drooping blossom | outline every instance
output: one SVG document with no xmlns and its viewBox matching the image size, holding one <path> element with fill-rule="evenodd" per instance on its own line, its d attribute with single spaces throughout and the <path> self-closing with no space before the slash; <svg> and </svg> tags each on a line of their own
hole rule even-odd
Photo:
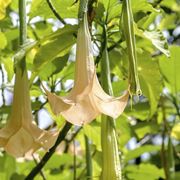
<svg viewBox="0 0 180 180">
<path fill-rule="evenodd" d="M 126 106 L 128 100 L 129 94 L 127 90 L 121 97 L 113 97 L 105 93 L 100 84 L 97 77 L 96 72 L 93 55 L 91 37 L 88 27 L 87 16 L 86 12 L 83 19 L 81 23 L 80 21 L 77 38 L 76 60 L 75 65 L 75 69 L 74 86 L 68 95 L 64 97 L 60 97 L 48 91 L 44 88 L 46 92 L 49 103 L 53 112 L 57 115 L 61 114 L 65 119 L 73 124 L 78 125 L 82 125 L 90 122 L 102 113 L 111 117 L 116 118 L 123 112 Z"/>
<path fill-rule="evenodd" d="M 16 71 L 15 83 L 14 88 L 14 92 L 12 108 L 11 113 L 8 119 L 7 123 L 4 128 L 0 129 L 0 147 L 3 147 L 5 151 L 14 156 L 15 157 L 19 157 L 23 156 L 29 151 L 33 152 L 38 149 L 42 147 L 46 150 L 47 150 L 53 146 L 56 140 L 57 136 L 57 132 L 49 132 L 41 129 L 37 127 L 33 121 L 32 113 L 31 108 L 31 104 L 29 92 L 29 86 L 28 82 L 27 71 L 26 70 L 22 71 L 21 68 L 17 68 Z"/>
</svg>

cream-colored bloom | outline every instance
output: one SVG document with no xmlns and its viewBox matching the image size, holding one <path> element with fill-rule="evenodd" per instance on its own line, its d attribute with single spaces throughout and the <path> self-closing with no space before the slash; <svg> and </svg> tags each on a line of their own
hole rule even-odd
<svg viewBox="0 0 180 180">
<path fill-rule="evenodd" d="M 57 137 L 57 133 L 55 132 L 49 132 L 39 129 L 34 123 L 33 125 L 32 118 L 31 105 L 29 93 L 27 73 L 25 69 L 22 73 L 20 68 L 16 70 L 16 74 L 14 90 L 14 95 L 11 114 L 10 115 L 7 123 L 5 127 L 0 130 L 0 147 L 3 147 L 7 152 L 15 157 L 19 157 L 23 156 L 29 151 L 33 152 L 41 147 L 42 147 L 46 150 L 53 146 Z"/>
<path fill-rule="evenodd" d="M 75 71 L 75 75 L 74 86 L 70 93 L 65 97 L 59 97 L 56 95 L 49 92 L 44 88 L 46 92 L 52 110 L 56 115 L 61 114 L 65 119 L 73 124 L 78 125 L 82 125 L 90 122 L 102 113 L 112 117 L 116 118 L 123 112 L 128 100 L 128 95 L 129 97 L 128 91 L 122 96 L 116 98 L 108 95 L 104 91 L 100 85 L 97 77 L 94 62 L 92 49 L 91 38 L 88 27 L 87 17 L 86 12 L 83 20 L 80 24 L 77 37 L 77 47 L 76 56 Z"/>
</svg>

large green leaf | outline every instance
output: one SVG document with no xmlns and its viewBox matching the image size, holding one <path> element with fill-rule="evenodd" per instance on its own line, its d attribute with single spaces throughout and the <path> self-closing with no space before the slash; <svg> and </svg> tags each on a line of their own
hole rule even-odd
<svg viewBox="0 0 180 180">
<path fill-rule="evenodd" d="M 45 38 L 45 39 L 38 50 L 37 54 L 35 55 L 34 62 L 34 69 L 35 71 L 39 71 L 40 69 L 44 68 L 44 64 L 45 65 L 53 60 L 56 56 L 61 57 L 68 53 L 72 46 L 75 42 L 75 38 L 73 34 L 76 30 L 77 26 L 66 25 L 64 28 L 60 29 L 54 33 Z"/>
<path fill-rule="evenodd" d="M 3 154 L 5 155 L 0 157 L 0 162 L 1 166 L 0 167 L 0 179 L 3 180 L 7 180 L 11 179 L 11 175 L 15 172 L 16 168 L 16 162 L 14 158 L 6 154 Z"/>
<path fill-rule="evenodd" d="M 160 30 L 148 31 L 146 30 L 144 31 L 138 28 L 137 24 L 134 23 L 135 31 L 136 35 L 137 35 L 143 38 L 142 44 L 142 48 L 149 48 L 147 47 L 143 47 L 143 45 L 145 46 L 149 46 L 149 42 L 151 42 L 153 46 L 157 48 L 157 49 L 168 57 L 170 56 L 170 54 L 167 41 Z M 148 42 L 145 41 L 148 40 Z M 146 42 L 147 44 L 144 43 Z"/>
<path fill-rule="evenodd" d="M 139 123 L 134 126 L 134 130 L 136 134 L 139 139 L 143 138 L 145 135 L 150 134 L 154 134 L 158 132 L 159 128 L 159 126 L 154 122 L 143 122 Z"/>
<path fill-rule="evenodd" d="M 5 35 L 3 35 L 5 34 L 0 31 L 0 43 L 1 41 L 0 45 L 0 49 L 4 49 L 7 45 L 7 40 Z"/>
<path fill-rule="evenodd" d="M 180 140 L 180 123 L 179 123 L 175 125 L 174 125 L 171 132 L 171 136 L 176 139 L 179 140 Z"/>
<path fill-rule="evenodd" d="M 146 12 L 157 12 L 158 10 L 154 8 L 153 7 L 147 0 L 131 0 L 132 2 L 132 9 L 134 13 L 137 12 L 141 11 Z"/>
<path fill-rule="evenodd" d="M 125 162 L 129 162 L 127 161 L 137 158 L 143 154 L 144 153 L 148 152 L 150 153 L 156 151 L 158 151 L 162 148 L 159 146 L 149 145 L 146 145 L 142 146 L 133 150 L 129 151 L 125 154 Z"/>
<path fill-rule="evenodd" d="M 2 59 L 2 63 L 4 64 L 5 69 L 7 73 L 8 81 L 10 82 L 12 79 L 14 74 L 13 63 L 12 59 L 9 57 L 4 58 Z"/>
<path fill-rule="evenodd" d="M 149 103 L 145 102 L 140 102 L 142 103 L 133 104 L 132 107 L 128 107 L 125 109 L 125 113 L 129 116 L 131 116 L 139 120 L 142 120 L 143 121 L 148 119 L 150 106 L 149 107 Z"/>
<path fill-rule="evenodd" d="M 0 20 L 4 18 L 6 14 L 6 10 L 7 6 L 11 3 L 11 0 L 1 0 L 0 3 Z"/>
<path fill-rule="evenodd" d="M 138 166 L 134 165 L 128 165 L 125 169 L 126 174 L 128 178 L 128 179 L 133 180 L 156 180 L 160 178 L 161 176 L 161 178 L 165 178 L 165 177 L 163 169 L 160 169 L 154 165 L 150 164 L 143 164 L 143 163 Z"/>
<path fill-rule="evenodd" d="M 123 148 L 128 142 L 135 134 L 131 126 L 130 125 L 129 121 L 128 123 L 128 118 L 126 116 L 122 115 L 117 119 L 116 120 L 116 130 L 119 136 L 118 138 L 118 142 L 120 146 L 121 149 L 123 149 Z"/>
<path fill-rule="evenodd" d="M 161 2 L 161 6 L 164 6 L 173 10 L 174 11 L 180 12 L 180 5 L 178 0 L 164 0 L 162 1 Z"/>
<path fill-rule="evenodd" d="M 86 125 L 82 128 L 84 129 L 84 134 L 91 140 L 94 145 L 96 145 L 97 150 L 99 150 L 100 152 L 101 148 L 101 142 L 100 135 L 101 133 L 100 126 L 94 125 L 89 126 L 91 125 Z"/>
<path fill-rule="evenodd" d="M 58 57 L 53 60 L 45 65 L 43 69 L 43 71 L 41 71 L 39 75 L 42 78 L 40 79 L 47 80 L 48 80 L 48 76 L 49 77 L 60 72 L 66 65 L 68 60 L 68 55 L 66 55 L 62 57 Z"/>
<path fill-rule="evenodd" d="M 145 52 L 143 53 L 138 55 L 138 65 L 140 82 L 142 89 L 143 95 L 144 95 L 148 98 L 150 106 L 150 110 L 149 117 L 150 117 L 156 112 L 158 103 L 160 96 L 161 91 L 162 93 L 162 82 L 158 64 L 157 63 L 157 62 L 152 60 L 150 54 Z"/>
<path fill-rule="evenodd" d="M 179 71 L 180 67 L 180 63 L 179 59 L 180 55 L 180 47 L 178 46 L 170 46 L 170 50 L 171 56 L 168 60 L 165 56 L 161 56 L 159 59 L 159 63 L 160 67 L 162 73 L 165 78 L 165 79 L 170 85 L 170 89 L 173 93 L 177 93 L 180 89 L 180 75 Z"/>
<path fill-rule="evenodd" d="M 52 3 L 56 10 L 60 15 L 63 18 L 75 18 L 77 17 L 78 7 L 78 3 L 75 3 L 74 5 L 74 0 L 51 0 Z M 30 18 L 32 18 L 36 16 L 40 16 L 46 18 L 50 18 L 55 17 L 48 5 L 46 0 L 33 0 L 30 12 Z"/>
</svg>

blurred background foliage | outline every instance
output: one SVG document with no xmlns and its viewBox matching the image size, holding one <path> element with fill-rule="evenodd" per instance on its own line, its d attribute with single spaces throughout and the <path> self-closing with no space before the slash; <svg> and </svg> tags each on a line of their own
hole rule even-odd
<svg viewBox="0 0 180 180">
<path fill-rule="evenodd" d="M 134 97 L 130 102 L 122 116 L 116 120 L 119 149 L 121 153 L 121 162 L 123 166 L 123 173 L 124 179 L 131 180 L 155 180 L 159 179 L 176 180 L 180 179 L 180 70 L 180 0 L 132 0 L 138 59 L 138 69 L 143 96 L 139 97 Z M 78 1 L 70 0 L 27 0 L 28 19 L 27 23 L 28 29 L 28 37 L 29 41 L 33 40 L 37 42 L 33 48 L 27 52 L 27 65 L 31 86 L 30 90 L 32 101 L 33 114 L 38 125 L 43 129 L 57 128 L 61 129 L 66 121 L 61 117 L 57 117 L 53 115 L 47 102 L 46 97 L 41 88 L 41 82 L 48 86 L 52 92 L 61 95 L 65 95 L 73 86 L 76 35 L 78 26 L 77 16 L 78 10 Z M 89 22 L 91 29 L 94 53 L 98 77 L 101 70 L 98 64 L 101 60 L 101 44 L 103 40 L 102 30 L 102 25 L 106 20 L 107 24 L 108 44 L 108 49 L 110 60 L 112 82 L 114 93 L 117 97 L 127 88 L 128 80 L 128 60 L 125 39 L 123 33 L 123 27 L 120 21 L 122 6 L 122 2 L 117 0 L 90 0 L 89 9 Z M 58 147 L 56 152 L 35 179 L 59 179 L 64 180 L 79 179 L 86 179 L 85 144 L 84 134 L 90 139 L 93 173 L 93 179 L 99 179 L 101 171 L 100 117 L 91 123 L 81 128 L 73 126 L 64 140 Z M 6 122 L 11 106 L 14 80 L 13 55 L 18 51 L 18 1 L 14 0 L 0 0 L 0 127 L 3 127 Z M 0 156 L 0 180 L 16 180 L 24 179 L 31 170 L 40 160 L 45 152 L 40 150 L 32 157 L 28 155 L 24 158 L 15 159 L 7 154 L 2 150 Z"/>
</svg>

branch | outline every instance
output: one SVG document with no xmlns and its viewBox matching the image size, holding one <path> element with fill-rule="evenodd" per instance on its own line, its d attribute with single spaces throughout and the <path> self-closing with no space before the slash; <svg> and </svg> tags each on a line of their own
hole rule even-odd
<svg viewBox="0 0 180 180">
<path fill-rule="evenodd" d="M 61 132 L 60 132 L 55 144 L 44 156 L 41 160 L 36 167 L 34 167 L 30 173 L 29 173 L 25 179 L 26 180 L 30 180 L 34 179 L 34 178 L 41 170 L 45 165 L 47 162 L 51 157 L 54 153 L 57 147 L 64 139 L 66 135 L 70 129 L 72 125 L 73 124 L 71 124 L 68 122 L 66 122 L 66 123 Z"/>
<path fill-rule="evenodd" d="M 42 170 L 40 170 L 40 174 L 43 180 L 46 180 L 46 178 Z M 36 165 L 38 164 L 38 162 L 33 154 L 32 155 L 32 156 Z"/>
<path fill-rule="evenodd" d="M 69 139 L 65 139 L 66 145 L 64 151 L 64 153 L 67 153 L 68 151 L 69 145 L 75 138 L 82 128 L 83 127 L 79 127 L 76 131 L 77 132 L 73 133 L 72 137 Z"/>
<path fill-rule="evenodd" d="M 48 4 L 50 9 L 51 9 L 53 13 L 60 22 L 65 25 L 66 23 L 63 18 L 59 15 L 52 3 L 51 0 L 46 0 L 47 4 Z"/>
</svg>

